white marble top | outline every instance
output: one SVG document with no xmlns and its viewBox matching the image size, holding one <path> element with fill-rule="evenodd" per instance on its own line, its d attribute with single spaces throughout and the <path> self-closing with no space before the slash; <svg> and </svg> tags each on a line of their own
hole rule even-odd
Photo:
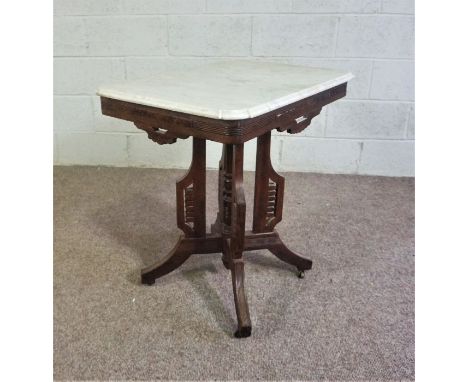
<svg viewBox="0 0 468 382">
<path fill-rule="evenodd" d="M 201 65 L 188 70 L 174 69 L 157 72 L 151 78 L 135 81 L 129 81 L 100 87 L 97 94 L 104 97 L 211 118 L 230 120 L 234 120 L 251 118 L 300 100 L 346 82 L 354 76 L 350 73 L 327 69 L 254 61 L 229 61 Z"/>
</svg>

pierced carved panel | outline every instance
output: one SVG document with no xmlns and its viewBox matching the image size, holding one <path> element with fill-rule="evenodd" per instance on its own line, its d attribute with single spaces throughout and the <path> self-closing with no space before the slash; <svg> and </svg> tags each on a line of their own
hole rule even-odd
<svg viewBox="0 0 468 382">
<path fill-rule="evenodd" d="M 195 215 L 194 204 L 195 203 L 194 199 L 194 195 L 193 184 L 190 185 L 184 189 L 184 211 L 185 223 L 189 225 L 192 229 L 193 227 Z"/>
<path fill-rule="evenodd" d="M 278 185 L 274 182 L 271 180 L 269 180 L 268 190 L 267 207 L 266 212 L 268 221 L 267 222 L 272 219 L 276 216 L 277 197 L 277 193 Z"/>
<path fill-rule="evenodd" d="M 188 171 L 176 184 L 177 212 L 177 226 L 189 237 L 197 237 L 204 236 L 206 232 L 206 215 L 205 206 L 206 202 L 205 198 L 206 190 L 205 191 L 206 178 L 205 167 L 206 141 L 194 138 L 193 145 L 193 155 L 191 167 Z"/>
<path fill-rule="evenodd" d="M 222 204 L 223 212 L 222 216 L 223 218 L 222 232 L 225 234 L 229 234 L 231 232 L 232 206 L 233 199 L 232 178 L 232 174 L 224 171 L 222 177 L 223 175 L 222 186 L 222 198 L 223 206 Z"/>
<path fill-rule="evenodd" d="M 265 226 L 268 230 L 272 230 L 276 224 L 280 222 L 282 218 L 283 193 L 284 191 L 284 178 L 278 174 L 271 168 L 270 175 L 272 177 L 268 180 L 267 199 L 265 222 Z"/>
</svg>

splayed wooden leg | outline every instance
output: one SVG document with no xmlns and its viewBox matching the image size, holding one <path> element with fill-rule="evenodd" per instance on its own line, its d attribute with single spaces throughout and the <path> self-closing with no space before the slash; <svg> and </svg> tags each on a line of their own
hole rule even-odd
<svg viewBox="0 0 468 382">
<path fill-rule="evenodd" d="M 244 284 L 244 263 L 243 259 L 236 259 L 232 261 L 231 271 L 235 305 L 238 322 L 238 328 L 234 335 L 238 338 L 247 337 L 251 336 L 251 324 L 247 300 L 245 293 Z"/>
<path fill-rule="evenodd" d="M 221 230 L 223 238 L 223 263 L 228 266 L 231 271 L 234 299 L 238 324 L 238 328 L 235 334 L 236 338 L 251 336 L 251 324 L 248 305 L 244 287 L 244 263 L 242 255 L 244 248 L 246 206 L 243 185 L 243 144 L 238 145 L 225 145 L 223 151 L 223 172 L 222 193 L 220 201 Z"/>
<path fill-rule="evenodd" d="M 210 254 L 210 246 L 213 246 L 213 240 L 206 237 L 206 214 L 205 210 L 206 186 L 206 141 L 198 138 L 193 138 L 193 153 L 191 166 L 187 173 L 177 183 L 176 190 L 177 212 L 177 222 L 178 226 L 184 233 L 174 248 L 165 258 L 146 268 L 141 271 L 141 277 L 142 283 L 149 285 L 153 284 L 156 278 L 160 277 L 172 271 L 180 266 L 189 258 L 191 254 L 196 253 L 206 249 Z M 219 237 L 218 240 L 217 249 L 221 248 Z"/>
</svg>

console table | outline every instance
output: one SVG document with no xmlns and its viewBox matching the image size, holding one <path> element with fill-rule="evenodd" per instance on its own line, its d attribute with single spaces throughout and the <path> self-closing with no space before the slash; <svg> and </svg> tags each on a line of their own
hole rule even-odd
<svg viewBox="0 0 468 382">
<path fill-rule="evenodd" d="M 293 134 L 298 133 L 310 125 L 312 119 L 319 114 L 323 106 L 345 96 L 347 83 L 353 76 L 349 73 L 332 70 L 254 61 L 230 61 L 196 66 L 189 70 L 172 69 L 156 73 L 149 79 L 104 86 L 98 90 L 103 115 L 131 121 L 140 129 L 145 131 L 150 139 L 159 144 L 173 144 L 178 139 L 193 137 L 193 151 L 190 169 L 176 184 L 177 224 L 183 233 L 173 250 L 164 258 L 141 271 L 142 283 L 150 285 L 158 278 L 178 268 L 193 254 L 220 253 L 225 267 L 231 271 L 238 326 L 235 337 L 248 337 L 251 333 L 251 324 L 244 284 L 244 251 L 267 249 L 281 260 L 296 267 L 300 278 L 304 277 L 304 271 L 312 268 L 312 261 L 287 248 L 274 228 L 282 219 L 284 179 L 273 169 L 270 158 L 271 131 L 275 129 Z M 206 227 L 206 139 L 224 144 L 219 166 L 218 214 L 208 234 Z M 245 231 L 246 206 L 243 185 L 243 158 L 244 142 L 257 137 L 256 167 L 252 230 Z"/>
</svg>

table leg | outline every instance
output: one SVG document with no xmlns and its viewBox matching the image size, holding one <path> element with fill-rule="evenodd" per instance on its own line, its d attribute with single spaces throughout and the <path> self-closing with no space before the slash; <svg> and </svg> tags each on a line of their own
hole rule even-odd
<svg viewBox="0 0 468 382">
<path fill-rule="evenodd" d="M 238 322 L 238 329 L 235 334 L 236 337 L 248 337 L 251 333 L 251 324 L 247 300 L 244 288 L 244 262 L 243 257 L 245 230 L 245 221 L 246 207 L 243 184 L 243 144 L 235 145 L 224 145 L 223 151 L 222 192 L 222 200 L 220 200 L 221 229 L 223 245 L 223 261 L 231 271 L 235 305 Z"/>
<path fill-rule="evenodd" d="M 221 226 L 222 222 L 221 223 L 222 218 L 221 213 L 223 209 L 223 198 L 224 166 L 226 147 L 227 146 L 223 145 L 222 154 L 221 158 L 219 162 L 218 181 L 218 210 L 215 222 L 211 226 L 211 233 L 221 234 L 222 228 Z"/>
<path fill-rule="evenodd" d="M 298 277 L 303 278 L 305 270 L 311 269 L 312 265 L 312 261 L 288 249 L 279 237 L 274 228 L 282 219 L 283 200 L 284 190 L 284 177 L 280 176 L 272 167 L 270 155 L 271 135 L 270 131 L 257 138 L 257 148 L 254 201 L 254 210 L 253 227 L 252 231 L 254 234 L 267 233 L 274 233 L 274 235 L 266 235 L 267 239 L 262 241 L 263 247 L 269 250 L 279 259 L 298 268 Z"/>
<path fill-rule="evenodd" d="M 191 254 L 198 253 L 210 248 L 209 240 L 206 237 L 206 140 L 193 137 L 193 150 L 191 167 L 185 175 L 177 182 L 176 189 L 177 215 L 177 225 L 184 233 L 172 251 L 163 259 L 148 267 L 144 268 L 141 272 L 142 283 L 150 285 L 154 283 L 156 279 L 172 271 L 180 266 L 189 258 Z M 201 238 L 204 240 L 193 240 L 196 238 Z M 220 250 L 219 244 L 216 249 Z M 209 250 L 205 253 L 211 253 Z"/>
<path fill-rule="evenodd" d="M 229 223 L 226 224 L 224 215 L 229 216 L 228 213 L 224 213 L 225 208 L 229 208 L 229 199 L 232 195 L 228 195 L 226 189 L 231 187 L 230 183 L 231 181 L 231 175 L 226 176 L 226 169 L 228 166 L 232 167 L 231 163 L 232 159 L 232 145 L 223 145 L 222 154 L 219 164 L 218 181 L 218 210 L 216 220 L 211 227 L 212 234 L 217 234 L 222 235 L 223 231 L 228 235 Z M 223 249 L 222 261 L 226 269 L 230 269 L 230 266 L 227 252 Z"/>
<path fill-rule="evenodd" d="M 244 268 L 243 251 L 267 249 L 280 259 L 297 267 L 301 275 L 312 266 L 311 260 L 295 253 L 286 247 L 274 229 L 275 225 L 281 221 L 283 204 L 284 178 L 275 172 L 271 165 L 270 154 L 271 132 L 259 137 L 257 143 L 257 157 L 255 183 L 253 231 L 245 232 L 245 221 L 246 207 L 243 184 L 243 144 L 224 144 L 223 153 L 220 163 L 218 203 L 219 207 L 218 216 L 210 234 L 206 234 L 206 141 L 193 137 L 193 153 L 191 167 L 185 176 L 177 182 L 176 188 L 177 208 L 177 225 L 184 233 L 172 251 L 162 260 L 142 270 L 142 283 L 150 285 L 158 278 L 172 271 L 184 263 L 192 254 L 221 253 L 224 265 L 231 271 L 233 290 L 238 326 L 235 337 L 247 337 L 251 335 L 251 324 L 248 305 L 244 285 Z"/>
</svg>

